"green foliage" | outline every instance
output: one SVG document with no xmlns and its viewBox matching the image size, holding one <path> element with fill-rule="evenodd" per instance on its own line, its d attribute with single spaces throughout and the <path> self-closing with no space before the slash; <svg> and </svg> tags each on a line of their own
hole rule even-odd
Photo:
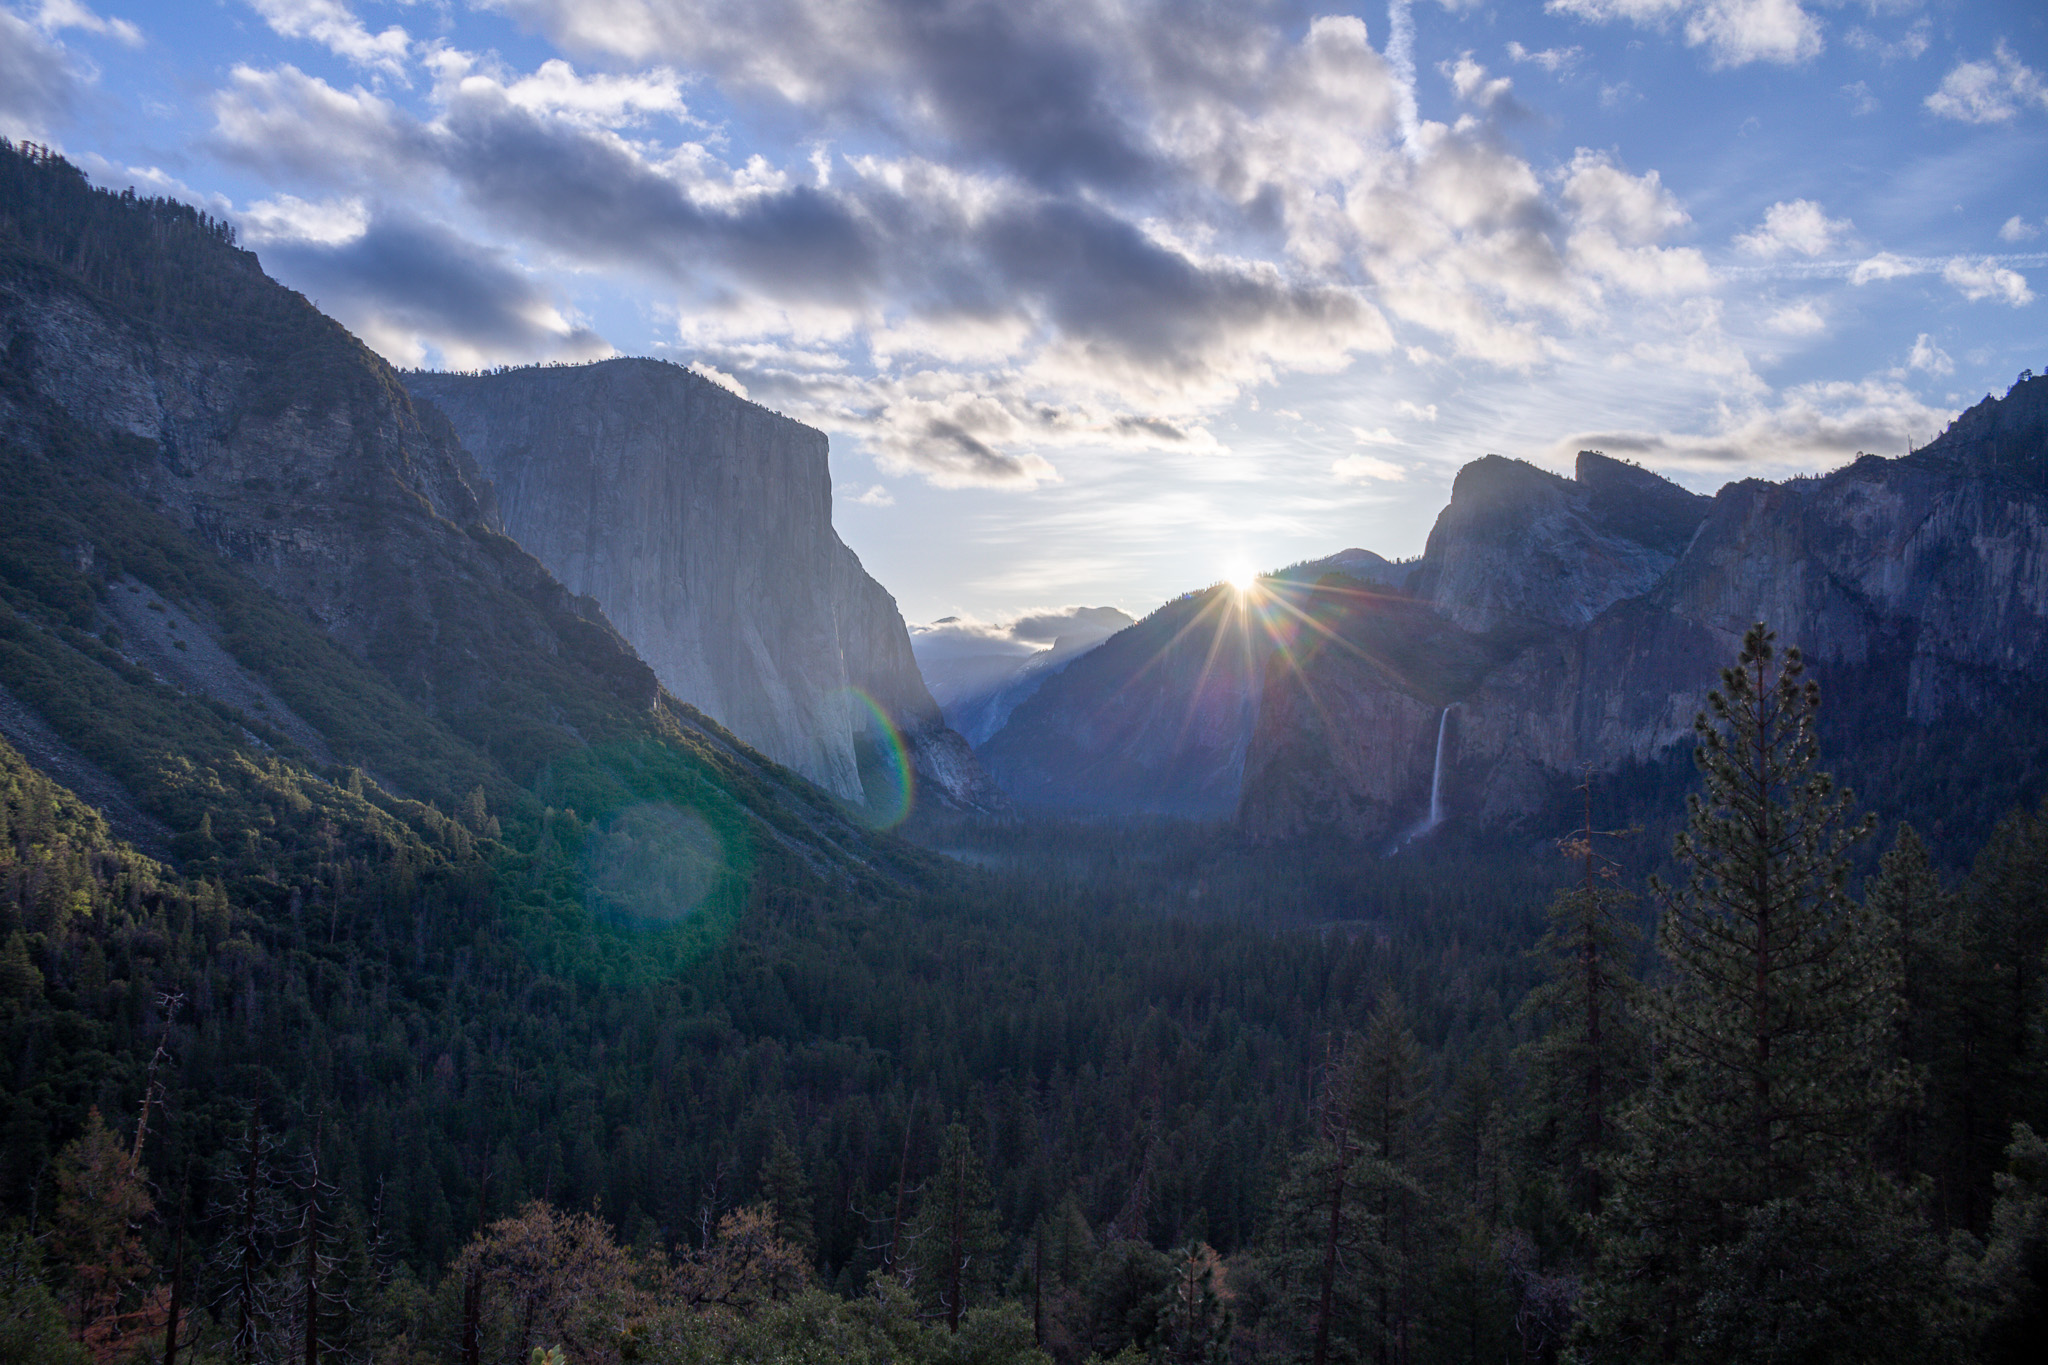
<svg viewBox="0 0 2048 1365">
<path fill-rule="evenodd" d="M 1869 1324 L 1881 1321 L 1884 1350 L 1908 1358 L 1937 1340 L 1943 1311 L 1934 1245 L 1908 1192 L 1871 1164 L 1885 1124 L 1906 1090 L 1890 1046 L 1898 967 L 1883 925 L 1845 894 L 1846 850 L 1869 826 L 1842 822 L 1851 800 L 1819 772 L 1811 720 L 1820 700 L 1794 649 L 1779 657 L 1770 632 L 1757 625 L 1697 724 L 1704 795 L 1695 796 L 1675 854 L 1691 875 L 1679 890 L 1657 889 L 1666 906 L 1658 942 L 1671 979 L 1652 999 L 1661 1070 L 1622 1122 L 1626 1142 L 1609 1167 L 1616 1191 L 1599 1217 L 1600 1266 L 1588 1293 L 1586 1348 L 1590 1357 L 1640 1359 L 1645 1354 L 1697 1360 L 1870 1359 Z"/>
<path fill-rule="evenodd" d="M 71 1335 L 58 1304 L 45 1281 L 41 1250 L 20 1224 L 12 1224 L 0 1230 L 0 1365 L 88 1365 L 91 1357 Z"/>
</svg>

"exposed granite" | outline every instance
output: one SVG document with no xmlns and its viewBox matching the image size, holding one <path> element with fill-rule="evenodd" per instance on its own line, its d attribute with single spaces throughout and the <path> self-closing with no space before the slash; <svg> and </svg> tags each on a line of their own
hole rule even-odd
<svg viewBox="0 0 2048 1365">
<path fill-rule="evenodd" d="M 620 358 L 585 366 L 518 369 L 485 375 L 413 374 L 405 378 L 412 395 L 443 412 L 491 480 L 507 531 L 577 592 L 594 598 L 672 693 L 700 708 L 768 756 L 849 800 L 864 797 L 857 750 L 873 721 L 858 693 L 870 697 L 905 735 L 925 794 L 965 809 L 998 809 L 1003 801 L 924 687 L 895 601 L 832 530 L 827 438 L 673 364 Z"/>
</svg>

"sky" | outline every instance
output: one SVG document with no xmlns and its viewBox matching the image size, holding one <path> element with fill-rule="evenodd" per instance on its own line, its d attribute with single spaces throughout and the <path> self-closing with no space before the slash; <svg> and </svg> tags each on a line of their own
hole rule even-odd
<svg viewBox="0 0 2048 1365">
<path fill-rule="evenodd" d="M 265 265 L 399 365 L 455 369 L 622 354 L 670 357 L 830 435 L 837 529 L 916 624 L 954 615 L 992 628 L 1082 604 L 1145 610 L 1222 578 L 1364 546 L 1396 559 L 1420 553 L 1459 465 L 1493 451 L 1566 472 L 1582 447 L 1632 459 L 1700 491 L 1904 452 L 2048 354 L 2048 7 L 2035 0 L 1402 0 L 1356 7 L 1271 0 L 319 0 L 0 0 L 0 134 L 54 146 L 104 186 L 179 197 L 231 221 Z"/>
</svg>

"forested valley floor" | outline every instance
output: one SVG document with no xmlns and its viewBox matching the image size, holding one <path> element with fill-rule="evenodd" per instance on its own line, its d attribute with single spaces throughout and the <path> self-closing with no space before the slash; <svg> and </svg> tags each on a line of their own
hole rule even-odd
<svg viewBox="0 0 2048 1365">
<path fill-rule="evenodd" d="M 881 888 L 756 868 L 747 902 L 693 938 L 596 914 L 581 890 L 599 827 L 556 808 L 509 835 L 479 793 L 454 814 L 393 803 L 384 837 L 275 867 L 259 830 L 209 826 L 179 873 L 114 840 L 97 814 L 0 745 L 0 1030 L 8 1072 L 0 1124 L 0 1360 L 515 1361 L 558 1347 L 564 1360 L 1371 1361 L 2022 1359 L 2040 1338 L 2048 1247 L 2048 1146 L 2043 1145 L 2048 812 L 2014 812 L 1976 849 L 1929 848 L 1907 827 L 1871 830 L 1823 777 L 1800 666 L 1760 632 L 1713 702 L 1691 819 L 1610 837 L 1598 782 L 1562 830 L 1443 835 L 1399 851 L 1246 847 L 1222 827 L 1033 825 L 944 831 L 945 864 Z"/>
</svg>

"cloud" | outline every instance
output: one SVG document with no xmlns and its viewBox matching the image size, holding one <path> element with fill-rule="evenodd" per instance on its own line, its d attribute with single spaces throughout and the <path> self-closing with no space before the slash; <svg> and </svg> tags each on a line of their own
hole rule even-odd
<svg viewBox="0 0 2048 1365">
<path fill-rule="evenodd" d="M 1486 67 L 1474 60 L 1471 51 L 1465 51 L 1454 61 L 1440 63 L 1439 70 L 1449 82 L 1458 99 L 1481 109 L 1490 109 L 1511 104 L 1512 79 L 1505 77 L 1490 77 Z"/>
<path fill-rule="evenodd" d="M 81 83 L 60 43 L 53 42 L 34 26 L 6 10 L 0 8 L 0 134 L 18 138 L 25 135 L 46 136 L 49 129 L 69 116 L 79 97 Z"/>
<path fill-rule="evenodd" d="M 412 43 L 405 29 L 394 25 L 374 35 L 341 0 L 248 0 L 269 27 L 282 38 L 316 42 L 354 66 L 377 70 L 402 80 L 405 76 L 405 61 Z"/>
<path fill-rule="evenodd" d="M 1875 281 L 1880 282 L 1920 273 L 1921 267 L 1890 252 L 1880 252 L 1859 263 L 1851 270 L 1849 278 L 1852 285 L 1861 286 Z"/>
<path fill-rule="evenodd" d="M 886 507 L 894 505 L 895 499 L 888 489 L 882 485 L 876 483 L 863 492 L 856 495 L 850 495 L 849 500 L 860 505 L 874 507 Z"/>
<path fill-rule="evenodd" d="M 1577 46 L 1532 51 L 1517 41 L 1510 41 L 1506 46 L 1510 59 L 1519 64 L 1524 63 L 1533 64 L 1552 74 L 1573 69 L 1584 57 L 1584 50 Z"/>
<path fill-rule="evenodd" d="M 1945 376 L 1953 373 L 1954 367 L 1951 357 L 1933 342 L 1928 333 L 1921 333 L 1917 337 L 1907 360 L 1907 369 L 1922 371 L 1935 376 Z"/>
<path fill-rule="evenodd" d="M 1385 426 L 1370 429 L 1353 426 L 1348 429 L 1356 440 L 1364 444 L 1393 445 L 1407 444 L 1396 436 Z"/>
<path fill-rule="evenodd" d="M 1871 90 L 1867 82 L 1860 80 L 1842 86 L 1839 93 L 1850 102 L 1852 116 L 1863 117 L 1876 113 L 1881 108 L 1881 104 Z"/>
<path fill-rule="evenodd" d="M 2002 39 L 1996 45 L 1992 61 L 1962 61 L 1948 72 L 1938 89 L 1925 98 L 1925 107 L 1939 116 L 1969 123 L 1985 124 L 2008 121 L 2030 107 L 2048 108 L 2048 87 L 2041 75 L 2018 60 Z"/>
<path fill-rule="evenodd" d="M 1973 302 L 1993 298 L 2014 308 L 2031 302 L 2034 296 L 2024 277 L 2017 272 L 2000 266 L 1990 258 L 1954 257 L 1943 266 L 1942 277 L 1968 300 Z"/>
<path fill-rule="evenodd" d="M 1860 381 L 1824 381 L 1790 387 L 1773 401 L 1721 408 L 1707 430 L 1697 432 L 1623 431 L 1578 431 L 1552 445 L 1549 457 L 1563 463 L 1578 449 L 1597 449 L 1663 469 L 1689 469 L 1724 475 L 1737 468 L 1776 473 L 1810 472 L 1836 467 L 1862 452 L 1905 454 L 1911 443 L 1924 443 L 1954 416 L 1953 410 L 1930 407 L 1896 380 L 1873 378 Z"/>
<path fill-rule="evenodd" d="M 1794 252 L 1809 257 L 1818 256 L 1832 248 L 1838 238 L 1854 226 L 1848 219 L 1835 220 L 1827 218 L 1820 205 L 1812 200 L 1801 199 L 1770 205 L 1758 230 L 1735 238 L 1736 246 L 1747 253 L 1768 257 Z"/>
<path fill-rule="evenodd" d="M 1768 330 L 1784 336 L 1801 338 L 1824 334 L 1827 329 L 1826 318 L 1813 300 L 1803 299 L 1777 309 L 1766 318 L 1764 325 Z"/>
<path fill-rule="evenodd" d="M 43 0 L 37 10 L 34 23 L 42 32 L 53 35 L 64 29 L 73 28 L 98 35 L 111 37 L 129 47 L 140 47 L 144 41 L 141 31 L 132 23 L 123 19 L 102 17 L 77 0 Z"/>
<path fill-rule="evenodd" d="M 1682 16 L 1685 44 L 1708 49 L 1712 66 L 1733 67 L 1760 61 L 1787 65 L 1802 63 L 1818 55 L 1824 47 L 1819 22 L 1795 0 L 1548 0 L 1545 10 L 1596 23 L 1627 22 L 1660 30 Z"/>
<path fill-rule="evenodd" d="M 1394 30 L 1383 56 L 1357 17 L 1323 16 L 1291 35 L 1255 11 L 1062 0 L 958 0 L 938 15 L 907 0 L 877 0 L 857 13 L 808 0 L 553 3 L 505 0 L 512 18 L 615 69 L 593 73 L 556 58 L 527 73 L 445 43 L 411 49 L 432 84 L 406 106 L 365 85 L 335 85 L 290 66 L 235 68 L 213 101 L 215 147 L 310 205 L 413 203 L 513 266 L 623 274 L 643 282 L 676 325 L 675 344 L 764 401 L 864 444 L 881 469 L 942 483 L 1025 486 L 1056 479 L 1066 450 L 1194 450 L 1215 444 L 1205 424 L 1252 390 L 1293 374 L 1336 374 L 1361 357 L 1406 351 L 1529 372 L 1600 338 L 1624 300 L 1684 301 L 1715 287 L 1704 256 L 1678 240 L 1691 218 L 1659 176 L 1582 148 L 1564 168 L 1540 173 L 1504 136 L 1516 110 L 1507 84 L 1466 55 L 1443 69 L 1462 99 L 1455 122 L 1420 119 Z M 683 98 L 695 79 L 717 84 L 722 98 L 779 101 L 815 138 L 782 163 L 734 153 L 724 133 L 697 120 Z M 1007 82 L 1000 91 L 956 88 L 946 53 L 986 71 L 990 44 L 1051 73 L 1048 84 Z M 1076 107 L 1092 132 L 1067 134 Z M 833 154 L 827 134 L 860 150 Z M 1689 365 L 1706 353 L 1680 339 Z"/>
<path fill-rule="evenodd" d="M 702 360 L 695 360 L 685 367 L 692 372 L 707 379 L 743 399 L 749 398 L 750 394 L 745 384 L 735 377 Z"/>
<path fill-rule="evenodd" d="M 1331 465 L 1331 472 L 1340 480 L 1348 482 L 1378 482 L 1399 481 L 1404 479 L 1407 471 L 1404 467 L 1387 460 L 1363 454 L 1352 454 L 1339 459 Z"/>
<path fill-rule="evenodd" d="M 468 368 L 510 357 L 529 359 L 591 359 L 612 353 L 600 336 L 566 318 L 544 289 L 500 250 L 467 241 L 443 227 L 396 214 L 367 212 L 359 206 L 339 207 L 273 202 L 245 217 L 266 269 L 316 302 L 379 351 L 405 364 L 422 364 L 434 352 L 447 367 Z"/>
<path fill-rule="evenodd" d="M 2013 215 L 2001 227 L 1998 234 L 2000 239 L 2009 243 L 2016 243 L 2032 239 L 2040 232 L 2038 228 L 2018 215 Z"/>
<path fill-rule="evenodd" d="M 1135 623 L 1133 616 L 1115 607 L 1070 606 L 1032 611 L 1006 621 L 988 622 L 953 615 L 928 624 L 909 626 L 913 647 L 920 660 L 938 660 L 996 653 L 1022 657 L 1061 643 L 1070 648 L 1090 646 Z"/>
<path fill-rule="evenodd" d="M 1931 41 L 1931 21 L 1923 15 L 1896 41 L 1887 42 L 1861 26 L 1851 28 L 1845 36 L 1847 44 L 1858 51 L 1877 56 L 1881 62 L 1888 64 L 1897 60 L 1916 60 L 1927 51 Z"/>
<path fill-rule="evenodd" d="M 1436 404 L 1418 405 L 1408 400 L 1397 400 L 1396 407 L 1397 412 L 1412 419 L 1435 423 L 1438 419 L 1438 408 Z"/>
</svg>

